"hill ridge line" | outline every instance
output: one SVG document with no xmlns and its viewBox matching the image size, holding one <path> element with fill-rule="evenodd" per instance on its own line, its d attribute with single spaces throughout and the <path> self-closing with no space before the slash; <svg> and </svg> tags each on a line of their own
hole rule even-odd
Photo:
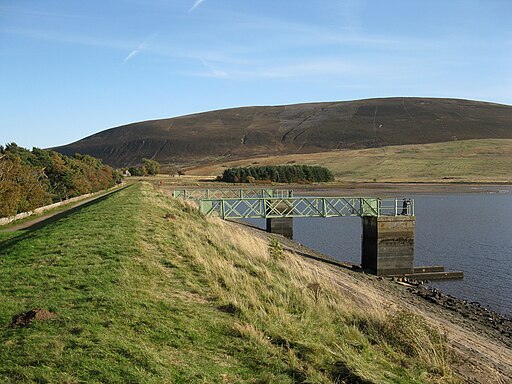
<svg viewBox="0 0 512 384">
<path fill-rule="evenodd" d="M 460 99 L 408 97 L 392 97 L 350 101 L 302 103 L 271 106 L 248 106 L 210 111 L 169 118 L 141 121 L 107 129 L 70 144 L 53 148 L 57 151 L 66 154 L 83 153 L 100 158 L 106 163 L 115 167 L 124 167 L 139 164 L 142 158 L 152 158 L 164 164 L 194 165 L 217 160 L 299 153 L 327 152 L 338 149 L 362 149 L 395 145 L 424 144 L 474 139 L 512 139 L 512 106 L 501 104 Z"/>
</svg>

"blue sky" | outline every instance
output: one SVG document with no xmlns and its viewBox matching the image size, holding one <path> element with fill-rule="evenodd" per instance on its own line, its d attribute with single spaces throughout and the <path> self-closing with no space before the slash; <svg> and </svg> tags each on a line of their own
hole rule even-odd
<svg viewBox="0 0 512 384">
<path fill-rule="evenodd" d="M 318 101 L 332 101 L 391 96 L 419 96 L 463 98 L 512 104 L 512 0 L 428 0 L 359 0 L 304 0 L 300 1 L 270 0 L 247 1 L 239 0 L 66 0 L 0 0 L 0 144 L 13 141 L 25 147 L 48 147 L 68 143 L 108 128 L 137 121 L 169 117 L 223 108 L 252 105 L 272 105 Z"/>
</svg>

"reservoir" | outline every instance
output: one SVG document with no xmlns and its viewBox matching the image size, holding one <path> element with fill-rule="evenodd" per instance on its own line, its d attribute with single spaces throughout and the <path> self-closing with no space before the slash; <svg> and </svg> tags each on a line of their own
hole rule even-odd
<svg viewBox="0 0 512 384">
<path fill-rule="evenodd" d="M 448 270 L 460 270 L 464 272 L 464 280 L 430 282 L 431 285 L 450 295 L 473 302 L 478 302 L 488 308 L 505 315 L 512 316 L 512 194 L 509 186 L 501 190 L 497 188 L 495 193 L 485 193 L 414 195 L 406 195 L 414 198 L 416 219 L 415 238 L 415 266 L 442 265 Z M 357 264 L 361 263 L 361 242 L 362 226 L 361 219 L 357 217 L 337 217 L 335 218 L 308 218 L 294 219 L 294 240 L 339 260 Z M 264 220 L 249 220 L 254 224 L 264 227 Z"/>
</svg>

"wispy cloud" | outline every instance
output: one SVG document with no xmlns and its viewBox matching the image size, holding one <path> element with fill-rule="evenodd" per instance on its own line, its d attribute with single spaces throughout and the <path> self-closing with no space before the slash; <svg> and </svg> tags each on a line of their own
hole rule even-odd
<svg viewBox="0 0 512 384">
<path fill-rule="evenodd" d="M 153 40 L 161 33 L 156 33 L 150 36 L 140 43 L 131 39 L 120 39 L 90 34 L 75 34 L 73 33 L 65 34 L 36 29 L 4 28 L 0 25 L 0 33 L 31 39 L 67 44 L 109 49 L 122 52 L 129 52 L 122 61 L 128 61 L 138 54 L 143 51 L 166 58 L 185 61 L 189 63 L 204 60 L 209 63 L 218 63 L 244 66 L 250 64 L 252 60 L 241 58 L 228 52 L 222 52 L 215 50 L 210 46 L 206 48 L 202 47 L 192 47 L 189 41 L 159 39 L 156 41 Z"/>
<path fill-rule="evenodd" d="M 361 73 L 369 69 L 365 66 L 361 65 L 361 63 L 347 60 L 328 58 L 322 58 L 324 59 L 307 60 L 296 63 L 291 63 L 286 65 L 274 66 L 261 70 L 257 75 L 261 77 L 274 77 L 287 78 L 313 76 L 319 75 L 330 76 L 341 76 Z"/>
<path fill-rule="evenodd" d="M 415 69 L 421 68 L 421 62 L 412 60 L 399 65 L 392 60 L 384 60 L 378 63 L 370 63 L 362 59 L 347 57 L 329 57 L 320 57 L 313 59 L 303 58 L 292 61 L 276 62 L 272 61 L 247 63 L 244 67 L 218 62 L 214 64 L 203 59 L 199 59 L 206 70 L 198 71 L 190 71 L 182 74 L 194 77 L 223 79 L 230 80 L 244 80 L 267 79 L 284 80 L 301 79 L 301 81 L 312 79 L 327 79 L 331 82 L 335 80 L 340 81 L 344 84 L 349 84 L 352 79 L 357 79 L 363 76 L 368 78 L 383 79 L 383 78 L 397 82 L 402 78 L 415 76 Z"/>
<path fill-rule="evenodd" d="M 209 71 L 206 75 L 206 77 L 225 78 L 229 77 L 228 76 L 227 72 L 218 69 L 214 67 L 205 60 L 201 58 L 200 60 L 204 67 L 208 69 Z"/>
<path fill-rule="evenodd" d="M 215 66 L 201 58 L 200 60 L 203 66 L 208 71 L 196 72 L 188 72 L 187 76 L 228 79 L 233 79 L 280 78 L 284 79 L 295 78 L 304 78 L 321 75 L 339 77 L 363 73 L 371 71 L 371 68 L 365 67 L 360 63 L 337 59 L 331 59 L 327 58 L 314 61 L 309 61 L 297 63 L 283 63 L 280 65 L 274 65 L 270 63 L 255 63 L 252 65 L 246 65 L 243 70 L 238 66 L 223 65 L 224 68 L 220 69 L 217 65 Z"/>
<path fill-rule="evenodd" d="M 189 10 L 189 12 L 191 12 L 195 10 L 199 5 L 205 1 L 206 0 L 196 0 L 192 6 Z"/>
<path fill-rule="evenodd" d="M 4 6 L 0 6 L 0 13 L 9 14 L 9 13 L 19 15 L 37 17 L 41 17 L 64 18 L 83 18 L 83 16 L 74 14 L 64 13 L 53 12 L 41 11 L 30 9 L 25 9 L 13 7 Z"/>
<path fill-rule="evenodd" d="M 150 54 L 160 58 L 162 62 L 170 63 L 173 69 L 182 74 L 185 66 L 186 75 L 224 79 L 281 78 L 285 79 L 317 77 L 325 76 L 342 77 L 352 74 L 371 73 L 383 68 L 393 70 L 386 64 L 411 59 L 409 52 L 412 47 L 422 47 L 422 53 L 414 55 L 418 59 L 425 58 L 442 49 L 452 46 L 449 41 L 443 40 L 391 35 L 374 35 L 343 28 L 330 29 L 323 26 L 231 12 L 214 20 L 227 20 L 245 33 L 235 39 L 219 39 L 219 34 L 193 30 L 190 34 L 177 35 L 166 33 L 161 38 L 155 39 L 159 34 L 155 33 L 142 40 L 97 34 L 68 33 L 64 34 L 51 30 L 0 28 L 0 32 L 19 35 L 26 37 L 116 50 L 122 64 L 126 64 L 141 54 Z M 353 47 L 364 47 L 366 54 L 348 54 Z M 195 0 L 192 10 L 206 0 Z M 308 51 L 312 46 L 315 50 L 315 55 L 311 56 Z M 223 29 L 213 21 L 213 27 Z M 258 33 L 258 38 L 252 38 Z M 250 37 L 250 42 L 245 36 Z"/>
<path fill-rule="evenodd" d="M 150 41 L 155 38 L 159 35 L 159 32 L 157 32 L 148 37 L 142 42 L 134 49 L 124 58 L 123 63 L 127 62 L 137 55 L 143 50 L 146 48 L 149 42 Z"/>
<path fill-rule="evenodd" d="M 42 30 L 34 29 L 12 28 L 6 28 L 4 29 L 0 28 L 0 33 L 4 33 L 18 36 L 30 39 L 42 40 L 67 44 L 73 44 L 96 47 L 109 48 L 119 50 L 127 50 L 134 45 L 132 41 L 123 40 L 110 38 L 102 36 L 94 36 L 82 34 L 72 34 L 74 33 L 65 34 Z"/>
</svg>

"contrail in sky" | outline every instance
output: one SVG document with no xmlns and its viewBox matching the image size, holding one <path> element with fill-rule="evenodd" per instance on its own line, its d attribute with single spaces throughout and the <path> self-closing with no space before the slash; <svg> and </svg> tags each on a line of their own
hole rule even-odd
<svg viewBox="0 0 512 384">
<path fill-rule="evenodd" d="M 125 63 L 140 53 L 140 51 L 144 49 L 149 41 L 155 38 L 159 35 L 159 31 L 158 33 L 153 34 L 147 38 L 126 56 L 123 62 Z"/>
<path fill-rule="evenodd" d="M 196 0 L 192 7 L 189 10 L 189 12 L 191 12 L 195 10 L 199 5 L 205 1 L 206 0 Z"/>
<path fill-rule="evenodd" d="M 140 50 L 144 48 L 145 44 L 143 43 L 141 43 L 137 48 L 133 50 L 125 57 L 124 62 L 126 62 L 133 58 L 135 56 L 140 52 Z"/>
</svg>

